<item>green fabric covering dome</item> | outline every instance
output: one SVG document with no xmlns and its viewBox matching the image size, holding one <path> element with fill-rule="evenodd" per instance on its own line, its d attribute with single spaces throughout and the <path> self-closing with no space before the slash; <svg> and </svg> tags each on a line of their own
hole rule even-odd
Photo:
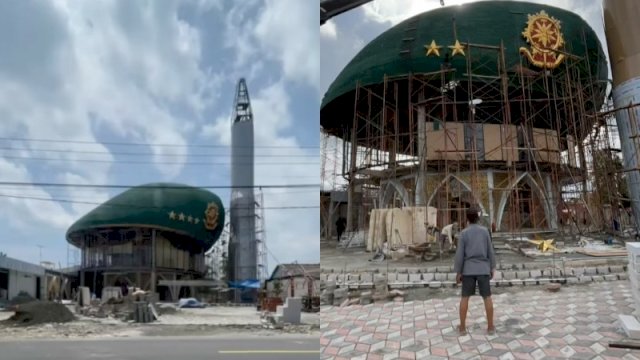
<svg viewBox="0 0 640 360">
<path fill-rule="evenodd" d="M 84 231 L 114 227 L 135 227 L 154 228 L 165 231 L 172 231 L 193 238 L 195 242 L 207 250 L 217 241 L 224 227 L 225 215 L 224 207 L 219 197 L 215 194 L 204 189 L 179 184 L 167 183 L 152 183 L 129 189 L 104 203 L 81 218 L 68 229 L 66 236 L 68 241 L 73 243 L 72 236 L 76 233 Z M 206 214 L 208 208 L 217 208 L 217 219 L 214 211 L 209 213 L 209 220 Z"/>
<path fill-rule="evenodd" d="M 543 10 L 550 16 L 559 20 L 565 43 L 561 50 L 582 56 L 588 52 L 591 65 L 591 76 L 595 79 L 606 81 L 608 77 L 608 68 L 604 52 L 595 32 L 582 18 L 571 12 L 555 7 L 516 1 L 482 1 L 459 6 L 450 6 L 423 13 L 406 20 L 381 34 L 362 49 L 341 72 L 330 86 L 322 101 L 321 125 L 327 128 L 337 127 L 340 122 L 352 123 L 353 95 L 357 81 L 363 86 L 383 83 L 384 74 L 390 77 L 439 71 L 446 53 L 452 53 L 448 47 L 455 44 L 453 18 L 455 18 L 455 31 L 460 42 L 496 46 L 504 45 L 507 70 L 521 62 L 520 47 L 530 48 L 522 34 L 527 25 L 528 15 L 536 14 Z M 466 72 L 467 63 L 464 57 L 457 55 L 451 59 L 451 64 L 460 76 Z M 439 57 L 433 56 L 427 57 L 425 47 L 435 40 L 441 48 Z M 484 59 L 472 54 L 472 61 L 480 63 L 496 62 L 496 55 L 491 59 Z M 495 66 L 490 65 L 486 68 L 495 70 Z M 525 67 L 530 65 L 525 59 Z"/>
</svg>

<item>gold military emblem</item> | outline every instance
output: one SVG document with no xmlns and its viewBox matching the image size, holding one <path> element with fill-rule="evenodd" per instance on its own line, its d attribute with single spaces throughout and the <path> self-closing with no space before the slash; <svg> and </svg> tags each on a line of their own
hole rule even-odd
<svg viewBox="0 0 640 360">
<path fill-rule="evenodd" d="M 528 15 L 528 20 L 527 25 L 522 34 L 531 48 L 521 47 L 520 52 L 524 54 L 532 64 L 538 67 L 545 68 L 555 68 L 564 60 L 565 56 L 557 51 L 563 47 L 564 41 L 561 31 L 560 21 L 550 16 L 543 10 L 538 13 L 533 15 Z"/>
<path fill-rule="evenodd" d="M 209 230 L 213 230 L 217 227 L 218 223 L 219 214 L 219 210 L 216 204 L 212 202 L 210 203 L 209 203 L 205 211 L 205 218 L 203 223 L 206 229 Z"/>
</svg>

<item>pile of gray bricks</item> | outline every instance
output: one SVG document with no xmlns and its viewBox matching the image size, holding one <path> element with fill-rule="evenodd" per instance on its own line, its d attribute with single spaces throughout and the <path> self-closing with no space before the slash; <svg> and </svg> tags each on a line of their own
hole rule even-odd
<svg viewBox="0 0 640 360">
<path fill-rule="evenodd" d="M 456 286 L 456 274 L 452 272 L 451 267 L 436 267 L 438 268 L 415 269 L 399 269 L 395 271 L 386 273 L 374 271 L 351 273 L 322 272 L 321 277 L 321 284 L 327 284 L 326 289 L 330 289 L 334 286 L 340 289 L 374 289 L 376 294 L 384 295 L 387 291 L 396 289 L 422 287 L 436 288 Z M 499 268 L 491 282 L 492 286 L 526 286 L 543 285 L 551 283 L 563 283 L 572 284 L 592 282 L 622 280 L 628 279 L 625 265 L 612 265 L 584 266 L 568 268 L 540 268 L 539 263 L 529 268 L 522 266 L 510 266 Z M 333 303 L 338 303 L 345 298 L 334 294 L 335 298 Z M 372 295 L 375 301 L 376 295 Z"/>
</svg>

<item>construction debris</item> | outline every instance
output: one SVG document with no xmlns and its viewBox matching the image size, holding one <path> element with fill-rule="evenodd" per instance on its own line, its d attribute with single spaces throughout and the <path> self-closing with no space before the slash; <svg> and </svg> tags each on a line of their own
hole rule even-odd
<svg viewBox="0 0 640 360">
<path fill-rule="evenodd" d="M 599 241 L 587 237 L 581 236 L 579 242 L 580 248 L 576 249 L 576 252 L 582 254 L 590 256 L 598 257 L 609 256 L 627 256 L 627 252 L 625 248 L 619 245 L 615 245 L 613 238 L 606 239 L 606 241 Z"/>
<path fill-rule="evenodd" d="M 557 292 L 560 290 L 561 286 L 561 284 L 557 283 L 550 283 L 546 285 L 545 289 L 550 292 Z"/>
<path fill-rule="evenodd" d="M 75 318 L 71 311 L 65 306 L 59 303 L 52 302 L 32 301 L 32 302 L 20 304 L 15 306 L 15 314 L 6 321 L 17 326 L 28 326 L 47 323 L 63 323 L 73 321 Z"/>
</svg>

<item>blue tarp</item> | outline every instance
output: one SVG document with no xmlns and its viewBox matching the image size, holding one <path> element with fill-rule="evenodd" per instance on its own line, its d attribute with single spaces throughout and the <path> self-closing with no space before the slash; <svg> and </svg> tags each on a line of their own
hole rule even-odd
<svg viewBox="0 0 640 360">
<path fill-rule="evenodd" d="M 252 279 L 250 280 L 246 280 L 235 282 L 232 281 L 228 282 L 229 287 L 231 288 L 248 289 L 259 289 L 260 287 L 260 281 L 256 279 Z"/>
</svg>

